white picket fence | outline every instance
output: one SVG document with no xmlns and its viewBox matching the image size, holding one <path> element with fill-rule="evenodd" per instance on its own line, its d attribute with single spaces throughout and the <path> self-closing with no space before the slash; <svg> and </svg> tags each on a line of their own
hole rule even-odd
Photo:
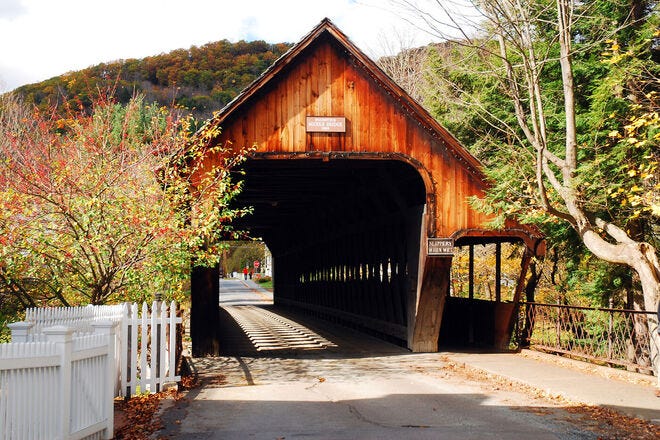
<svg viewBox="0 0 660 440">
<path fill-rule="evenodd" d="M 108 305 L 96 306 L 92 305 L 72 307 L 27 308 L 26 313 L 25 322 L 32 324 L 29 330 L 28 335 L 29 339 L 36 340 L 43 337 L 43 330 L 48 327 L 59 325 L 67 326 L 73 329 L 77 334 L 94 332 L 93 323 L 99 320 L 106 319 L 117 322 L 122 319 L 125 314 L 126 304 L 119 304 L 115 305 Z"/>
<path fill-rule="evenodd" d="M 113 378 L 115 374 L 114 349 L 114 322 L 107 320 L 95 322 L 96 334 L 73 336 L 73 329 L 65 326 L 54 326 L 43 330 L 45 342 L 14 342 L 0 345 L 0 439 L 6 440 L 73 439 L 110 439 L 113 435 Z"/>
<path fill-rule="evenodd" d="M 146 303 L 142 303 L 141 314 L 138 313 L 138 305 L 134 303 L 130 306 L 126 305 L 123 311 L 121 322 L 120 339 L 121 348 L 120 355 L 121 386 L 120 395 L 129 396 L 138 392 L 157 392 L 161 390 L 163 384 L 180 381 L 180 376 L 175 375 L 176 366 L 177 324 L 181 324 L 182 318 L 176 314 L 177 306 L 173 300 L 169 308 L 165 302 L 160 305 L 154 303 L 150 314 Z"/>
<path fill-rule="evenodd" d="M 139 311 L 137 304 L 124 304 L 117 306 L 95 306 L 64 308 L 28 309 L 25 321 L 10 324 L 12 343 L 0 345 L 0 440 L 51 439 L 111 438 L 113 431 L 112 419 L 113 397 L 134 395 L 138 392 L 159 392 L 165 383 L 178 382 L 181 378 L 175 374 L 176 365 L 177 325 L 183 321 L 177 314 L 177 306 L 174 301 L 170 304 L 154 302 L 151 313 L 145 302 Z M 99 340 L 99 328 L 103 331 Z"/>
</svg>

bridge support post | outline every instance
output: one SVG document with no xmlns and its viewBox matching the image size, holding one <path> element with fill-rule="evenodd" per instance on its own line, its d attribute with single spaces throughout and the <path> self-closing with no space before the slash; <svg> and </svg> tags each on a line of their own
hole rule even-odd
<svg viewBox="0 0 660 440">
<path fill-rule="evenodd" d="M 440 328 L 445 304 L 449 289 L 452 257 L 427 257 L 424 263 L 422 280 L 419 291 L 414 328 L 413 339 L 411 348 L 413 352 L 437 352 Z"/>
<path fill-rule="evenodd" d="M 191 273 L 191 304 L 190 331 L 192 342 L 192 357 L 213 356 L 219 355 L 219 340 L 218 336 L 219 316 L 219 265 L 211 268 L 203 267 L 193 267 Z"/>
</svg>

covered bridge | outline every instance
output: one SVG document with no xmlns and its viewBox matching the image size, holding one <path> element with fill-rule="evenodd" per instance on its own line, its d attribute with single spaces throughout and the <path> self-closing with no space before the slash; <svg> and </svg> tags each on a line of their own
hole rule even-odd
<svg viewBox="0 0 660 440">
<path fill-rule="evenodd" d="M 477 160 L 362 52 L 329 19 L 324 20 L 208 123 L 222 128 L 214 143 L 230 142 L 237 147 L 257 146 L 245 165 L 245 188 L 237 202 L 254 208 L 254 214 L 242 219 L 239 225 L 265 241 L 273 256 L 275 304 L 300 308 L 320 316 L 353 325 L 395 341 L 417 352 L 437 351 L 442 318 L 450 286 L 450 271 L 454 246 L 519 241 L 526 249 L 516 291 L 520 293 L 528 259 L 543 252 L 543 238 L 530 229 L 512 222 L 501 230 L 487 230 L 482 226 L 490 219 L 469 206 L 468 197 L 482 194 L 487 185 Z M 217 270 L 195 268 L 192 279 L 192 311 L 191 328 L 194 354 L 216 352 L 219 338 L 208 326 L 217 317 Z M 510 332 L 511 308 L 494 306 L 486 309 L 497 340 Z M 211 164 L 216 158 L 209 156 L 204 159 Z"/>
</svg>

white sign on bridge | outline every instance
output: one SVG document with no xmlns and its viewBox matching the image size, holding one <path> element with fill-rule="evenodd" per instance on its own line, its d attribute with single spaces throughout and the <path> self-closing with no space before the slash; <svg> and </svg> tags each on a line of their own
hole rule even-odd
<svg viewBox="0 0 660 440">
<path fill-rule="evenodd" d="M 306 132 L 346 132 L 346 117 L 330 117 L 308 116 L 306 119 Z"/>
<path fill-rule="evenodd" d="M 428 238 L 427 247 L 429 256 L 453 256 L 454 250 L 454 238 Z"/>
</svg>

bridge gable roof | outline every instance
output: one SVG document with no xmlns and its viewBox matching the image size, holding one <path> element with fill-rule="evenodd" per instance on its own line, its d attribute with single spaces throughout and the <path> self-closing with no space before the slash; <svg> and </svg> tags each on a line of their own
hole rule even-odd
<svg viewBox="0 0 660 440">
<path fill-rule="evenodd" d="M 458 160 L 458 164 L 463 167 L 482 185 L 485 179 L 481 169 L 481 163 L 465 149 L 454 136 L 443 127 L 418 103 L 402 88 L 380 69 L 375 62 L 352 43 L 350 39 L 326 17 L 310 32 L 275 62 L 233 100 L 211 118 L 207 124 L 225 129 L 228 122 L 238 113 L 242 113 L 269 89 L 270 85 L 286 76 L 288 70 L 303 58 L 311 55 L 320 42 L 329 42 L 342 50 L 342 55 L 349 58 L 352 64 L 366 74 L 378 86 L 380 95 L 391 97 L 403 111 L 407 117 L 412 119 L 420 127 L 429 134 L 430 138 L 438 140 L 449 153 Z M 412 157 L 418 159 L 413 152 Z"/>
<path fill-rule="evenodd" d="M 236 148 L 256 146 L 254 159 L 293 159 L 386 159 L 406 162 L 417 170 L 426 188 L 427 221 L 426 232 L 428 237 L 473 237 L 478 241 L 487 241 L 494 237 L 538 237 L 538 233 L 525 226 L 509 221 L 502 232 L 483 229 L 493 216 L 477 211 L 469 204 L 469 197 L 482 197 L 488 184 L 479 161 L 473 156 L 417 102 L 350 41 L 327 17 L 206 123 L 209 128 L 220 128 L 213 143 L 231 142 Z M 345 117 L 345 132 L 306 132 L 306 116 Z"/>
</svg>

